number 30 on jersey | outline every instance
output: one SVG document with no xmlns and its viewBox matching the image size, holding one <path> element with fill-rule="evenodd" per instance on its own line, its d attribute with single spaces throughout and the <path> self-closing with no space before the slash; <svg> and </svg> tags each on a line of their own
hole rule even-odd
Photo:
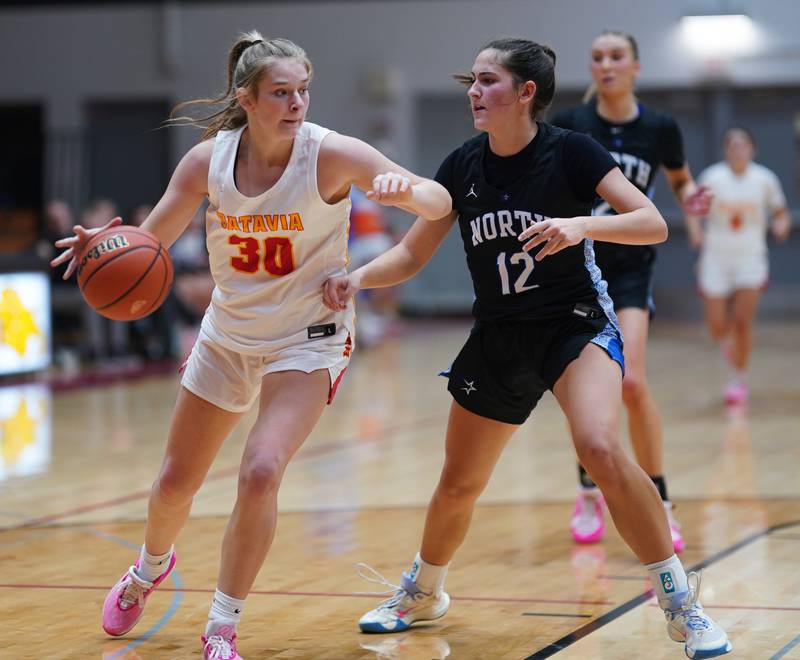
<svg viewBox="0 0 800 660">
<path fill-rule="evenodd" d="M 293 271 L 295 267 L 292 242 L 289 237 L 268 237 L 263 240 L 263 269 L 272 276 L 283 276 Z M 257 272 L 262 261 L 261 242 L 253 237 L 244 237 L 232 234 L 228 239 L 229 244 L 238 246 L 239 254 L 231 257 L 231 266 L 238 271 L 252 274 Z"/>
</svg>

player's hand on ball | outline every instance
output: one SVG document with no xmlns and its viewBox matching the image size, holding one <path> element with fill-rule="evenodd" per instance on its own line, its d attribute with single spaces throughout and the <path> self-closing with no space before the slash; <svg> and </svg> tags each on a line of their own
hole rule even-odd
<svg viewBox="0 0 800 660">
<path fill-rule="evenodd" d="M 413 195 L 412 186 L 409 179 L 402 174 L 394 172 L 387 172 L 376 176 L 373 180 L 372 190 L 367 192 L 367 197 L 372 200 L 383 205 L 393 205 L 400 204 L 411 201 Z"/>
<path fill-rule="evenodd" d="M 359 278 L 353 273 L 347 275 L 329 278 L 323 286 L 323 301 L 326 306 L 335 311 L 345 310 L 348 303 L 356 294 L 360 288 Z"/>
<path fill-rule="evenodd" d="M 69 263 L 63 275 L 63 279 L 67 280 L 77 268 L 78 262 L 78 258 L 89 241 L 94 235 L 111 227 L 122 224 L 122 217 L 115 217 L 103 226 L 98 228 L 86 229 L 80 225 L 73 226 L 73 230 L 75 235 L 70 237 L 60 239 L 55 242 L 55 246 L 59 248 L 66 248 L 61 254 L 56 257 L 50 262 L 50 266 L 54 268 L 69 260 Z"/>
<path fill-rule="evenodd" d="M 518 237 L 520 241 L 525 241 L 530 238 L 534 237 L 523 245 L 523 250 L 529 252 L 538 245 L 545 244 L 534 257 L 536 261 L 540 261 L 549 255 L 553 254 L 571 246 L 577 245 L 586 235 L 585 227 L 580 218 L 554 218 L 537 222 L 525 229 Z"/>
</svg>

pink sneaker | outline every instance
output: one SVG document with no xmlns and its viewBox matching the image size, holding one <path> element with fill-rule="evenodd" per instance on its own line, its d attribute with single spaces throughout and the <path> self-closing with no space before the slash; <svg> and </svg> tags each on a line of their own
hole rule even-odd
<svg viewBox="0 0 800 660">
<path fill-rule="evenodd" d="M 748 387 L 745 383 L 737 382 L 730 385 L 724 390 L 724 400 L 726 405 L 737 406 L 741 406 L 747 403 L 749 396 L 749 391 Z"/>
<path fill-rule="evenodd" d="M 676 554 L 681 553 L 685 547 L 685 543 L 681 531 L 681 527 L 674 517 L 673 510 L 673 503 L 666 501 L 663 502 L 669 525 L 674 550 Z"/>
<path fill-rule="evenodd" d="M 244 660 L 238 653 L 236 647 L 236 640 L 237 636 L 234 627 L 229 625 L 223 625 L 216 629 L 216 631 L 210 636 L 200 636 L 203 643 L 203 656 L 204 660 Z"/>
<path fill-rule="evenodd" d="M 573 538 L 577 543 L 586 544 L 598 542 L 602 539 L 605 527 L 604 518 L 604 501 L 602 495 L 598 489 L 591 489 L 579 488 L 578 495 L 570 524 Z"/>
<path fill-rule="evenodd" d="M 120 636 L 125 634 L 133 628 L 142 616 L 145 602 L 150 593 L 167 577 L 172 570 L 176 562 L 176 555 L 174 551 L 167 568 L 154 582 L 148 582 L 139 578 L 135 571 L 138 567 L 139 561 L 129 568 L 112 588 L 105 599 L 102 615 L 102 625 L 105 632 L 112 636 Z"/>
</svg>

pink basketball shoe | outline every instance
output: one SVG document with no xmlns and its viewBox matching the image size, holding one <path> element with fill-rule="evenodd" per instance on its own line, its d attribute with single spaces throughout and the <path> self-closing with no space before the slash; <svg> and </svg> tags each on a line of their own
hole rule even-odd
<svg viewBox="0 0 800 660">
<path fill-rule="evenodd" d="M 725 389 L 724 396 L 725 404 L 731 406 L 742 406 L 747 403 L 749 396 L 749 390 L 747 384 L 742 382 L 734 382 Z"/>
<path fill-rule="evenodd" d="M 125 634 L 133 628 L 142 616 L 145 602 L 147 598 L 152 592 L 171 572 L 176 562 L 176 554 L 173 552 L 166 570 L 151 583 L 138 577 L 135 570 L 139 566 L 139 561 L 129 568 L 112 588 L 105 599 L 102 615 L 102 626 L 106 633 L 112 636 L 120 636 Z"/>
<path fill-rule="evenodd" d="M 599 542 L 602 538 L 604 533 L 604 500 L 599 489 L 593 489 L 579 488 L 578 495 L 570 524 L 573 538 L 577 543 L 586 544 Z"/>
<path fill-rule="evenodd" d="M 244 660 L 238 653 L 236 647 L 236 636 L 235 627 L 228 625 L 223 625 L 216 629 L 213 634 L 209 636 L 204 635 L 200 637 L 203 644 L 203 656 L 204 660 Z"/>
</svg>

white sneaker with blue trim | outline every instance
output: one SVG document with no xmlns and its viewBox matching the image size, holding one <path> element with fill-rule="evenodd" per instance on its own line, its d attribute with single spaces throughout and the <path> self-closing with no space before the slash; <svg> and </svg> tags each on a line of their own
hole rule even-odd
<svg viewBox="0 0 800 660">
<path fill-rule="evenodd" d="M 675 610 L 665 610 L 668 634 L 672 640 L 685 643 L 685 652 L 688 657 L 696 660 L 716 657 L 732 651 L 732 646 L 725 631 L 706 614 L 698 601 L 700 589 L 700 576 L 694 572 L 688 574 L 689 590 L 688 596 L 681 607 Z"/>
<path fill-rule="evenodd" d="M 361 631 L 368 633 L 392 633 L 407 630 L 413 622 L 434 620 L 443 616 L 449 608 L 450 598 L 446 592 L 442 591 L 437 594 L 424 592 L 417 587 L 416 583 L 407 573 L 403 573 L 400 586 L 389 582 L 379 573 L 365 564 L 359 564 L 359 574 L 369 581 L 383 584 L 392 588 L 394 594 L 361 617 L 358 624 Z M 369 570 L 377 579 L 364 575 L 363 570 Z"/>
</svg>

